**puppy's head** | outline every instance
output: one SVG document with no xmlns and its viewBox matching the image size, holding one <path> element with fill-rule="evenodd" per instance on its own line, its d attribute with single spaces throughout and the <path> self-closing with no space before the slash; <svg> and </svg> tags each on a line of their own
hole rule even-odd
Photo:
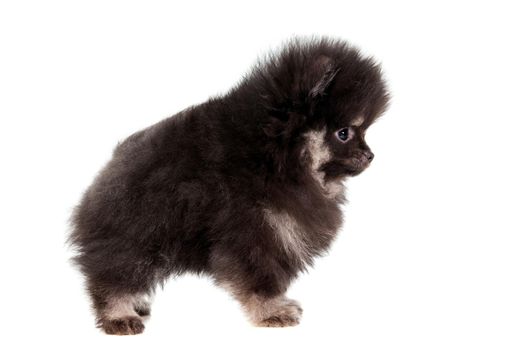
<svg viewBox="0 0 525 350">
<path fill-rule="evenodd" d="M 389 98 L 379 65 L 370 58 L 365 57 L 356 49 L 341 41 L 326 39 L 309 41 L 296 40 L 292 42 L 262 70 L 260 86 L 265 88 L 261 93 L 272 117 L 266 128 L 267 134 L 278 139 L 280 144 L 290 148 L 297 147 L 301 149 L 299 153 L 288 153 L 293 157 L 297 155 L 308 163 L 318 179 L 324 183 L 339 180 L 345 177 L 358 175 L 369 166 L 375 156 L 365 141 L 366 130 L 387 108 Z"/>
</svg>

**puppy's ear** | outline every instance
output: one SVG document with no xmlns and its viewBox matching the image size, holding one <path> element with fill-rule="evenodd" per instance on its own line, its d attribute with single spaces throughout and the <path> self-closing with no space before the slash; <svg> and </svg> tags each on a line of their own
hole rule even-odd
<svg viewBox="0 0 525 350">
<path fill-rule="evenodd" d="M 305 123 L 308 117 L 314 109 L 317 102 L 326 94 L 328 89 L 333 82 L 339 70 L 336 66 L 333 58 L 323 54 L 311 55 L 304 55 L 298 51 L 292 51 L 271 64 L 264 70 L 259 71 L 258 94 L 260 98 L 260 104 L 267 111 L 269 116 L 264 122 L 263 130 L 267 136 L 283 140 L 288 138 Z"/>
<path fill-rule="evenodd" d="M 339 70 L 335 65 L 332 59 L 324 55 L 317 58 L 312 65 L 310 69 L 310 73 L 308 78 L 311 79 L 307 85 L 311 87 L 308 92 L 308 96 L 312 99 L 315 99 L 325 94 L 327 89 L 333 81 L 337 74 Z"/>
</svg>

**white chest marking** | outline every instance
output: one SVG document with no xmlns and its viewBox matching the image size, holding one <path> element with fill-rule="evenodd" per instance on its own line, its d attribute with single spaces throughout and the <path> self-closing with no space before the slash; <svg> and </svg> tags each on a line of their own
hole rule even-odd
<svg viewBox="0 0 525 350">
<path fill-rule="evenodd" d="M 286 253 L 294 256 L 303 261 L 310 255 L 310 249 L 304 235 L 304 233 L 300 226 L 295 219 L 285 212 L 279 212 L 269 209 L 264 209 L 264 216 L 266 221 L 273 229 L 277 239 L 282 246 Z"/>
</svg>

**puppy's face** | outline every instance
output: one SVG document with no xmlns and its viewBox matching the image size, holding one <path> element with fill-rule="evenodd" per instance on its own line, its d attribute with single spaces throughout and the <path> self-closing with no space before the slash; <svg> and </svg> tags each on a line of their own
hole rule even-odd
<svg viewBox="0 0 525 350">
<path fill-rule="evenodd" d="M 330 196 L 337 196 L 341 189 L 341 180 L 349 176 L 356 176 L 365 170 L 370 164 L 374 157 L 374 155 L 365 141 L 365 134 L 368 127 L 373 120 L 365 117 L 361 112 L 357 114 L 348 114 L 352 116 L 328 120 L 308 131 L 304 134 L 305 142 L 302 154 L 308 155 L 305 159 L 307 166 L 312 172 L 313 177 L 323 186 Z"/>
<path fill-rule="evenodd" d="M 365 118 L 361 113 L 350 118 L 345 118 L 334 125 L 326 127 L 325 144 L 329 149 L 330 156 L 327 161 L 320 165 L 320 170 L 324 172 L 327 181 L 341 178 L 347 176 L 356 176 L 365 170 L 370 164 L 374 157 L 374 155 L 365 141 L 365 135 L 368 124 Z"/>
<path fill-rule="evenodd" d="M 273 152 L 292 147 L 282 154 L 291 155 L 295 160 L 299 154 L 300 168 L 288 167 L 286 156 L 276 157 L 277 169 L 292 169 L 289 174 L 292 178 L 296 177 L 296 169 L 305 170 L 312 173 L 313 178 L 328 191 L 346 177 L 358 175 L 368 167 L 375 156 L 365 141 L 366 129 L 387 109 L 389 97 L 380 68 L 372 59 L 362 57 L 358 51 L 343 47 L 334 52 L 330 48 L 322 46 L 317 52 L 302 53 L 290 61 L 288 55 L 274 64 L 275 69 L 270 71 L 271 76 L 260 83 L 272 82 L 268 92 L 264 91 L 264 106 L 268 106 L 271 122 L 265 122 L 264 133 L 271 138 L 273 145 L 269 149 Z"/>
<path fill-rule="evenodd" d="M 312 109 L 312 122 L 310 130 L 307 134 L 307 148 L 311 156 L 311 167 L 317 180 L 327 185 L 331 182 L 337 182 L 349 176 L 356 176 L 365 170 L 372 162 L 374 155 L 365 141 L 365 135 L 368 128 L 386 109 L 388 105 L 389 96 L 382 78 L 380 69 L 369 60 L 361 60 L 354 57 L 348 57 L 339 61 L 322 61 L 320 71 L 324 72 L 319 79 L 313 79 L 316 83 L 314 89 L 308 95 L 318 97 Z M 319 86 L 323 89 L 321 93 L 317 91 Z"/>
</svg>

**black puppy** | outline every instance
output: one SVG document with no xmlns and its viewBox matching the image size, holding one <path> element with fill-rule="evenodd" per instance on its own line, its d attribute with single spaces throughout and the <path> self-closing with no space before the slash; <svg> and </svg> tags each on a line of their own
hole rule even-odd
<svg viewBox="0 0 525 350">
<path fill-rule="evenodd" d="M 224 96 L 213 98 L 130 136 L 116 147 L 113 157 L 85 193 L 72 218 L 73 230 L 70 239 L 78 252 L 75 261 L 85 276 L 99 326 L 111 334 L 137 334 L 144 330 L 142 318 L 151 312 L 148 300 L 157 285 L 172 276 L 188 272 L 210 275 L 218 285 L 227 289 L 242 305 L 253 324 L 261 326 L 290 326 L 298 324 L 302 310 L 297 302 L 286 298 L 285 293 L 293 279 L 311 264 L 314 258 L 328 249 L 342 221 L 340 206 L 344 200 L 343 178 L 361 173 L 374 157 L 364 139 L 367 127 L 387 108 L 388 96 L 379 66 L 342 41 L 327 39 L 297 40 L 288 43 L 283 50 L 257 65 L 248 76 Z"/>
</svg>

